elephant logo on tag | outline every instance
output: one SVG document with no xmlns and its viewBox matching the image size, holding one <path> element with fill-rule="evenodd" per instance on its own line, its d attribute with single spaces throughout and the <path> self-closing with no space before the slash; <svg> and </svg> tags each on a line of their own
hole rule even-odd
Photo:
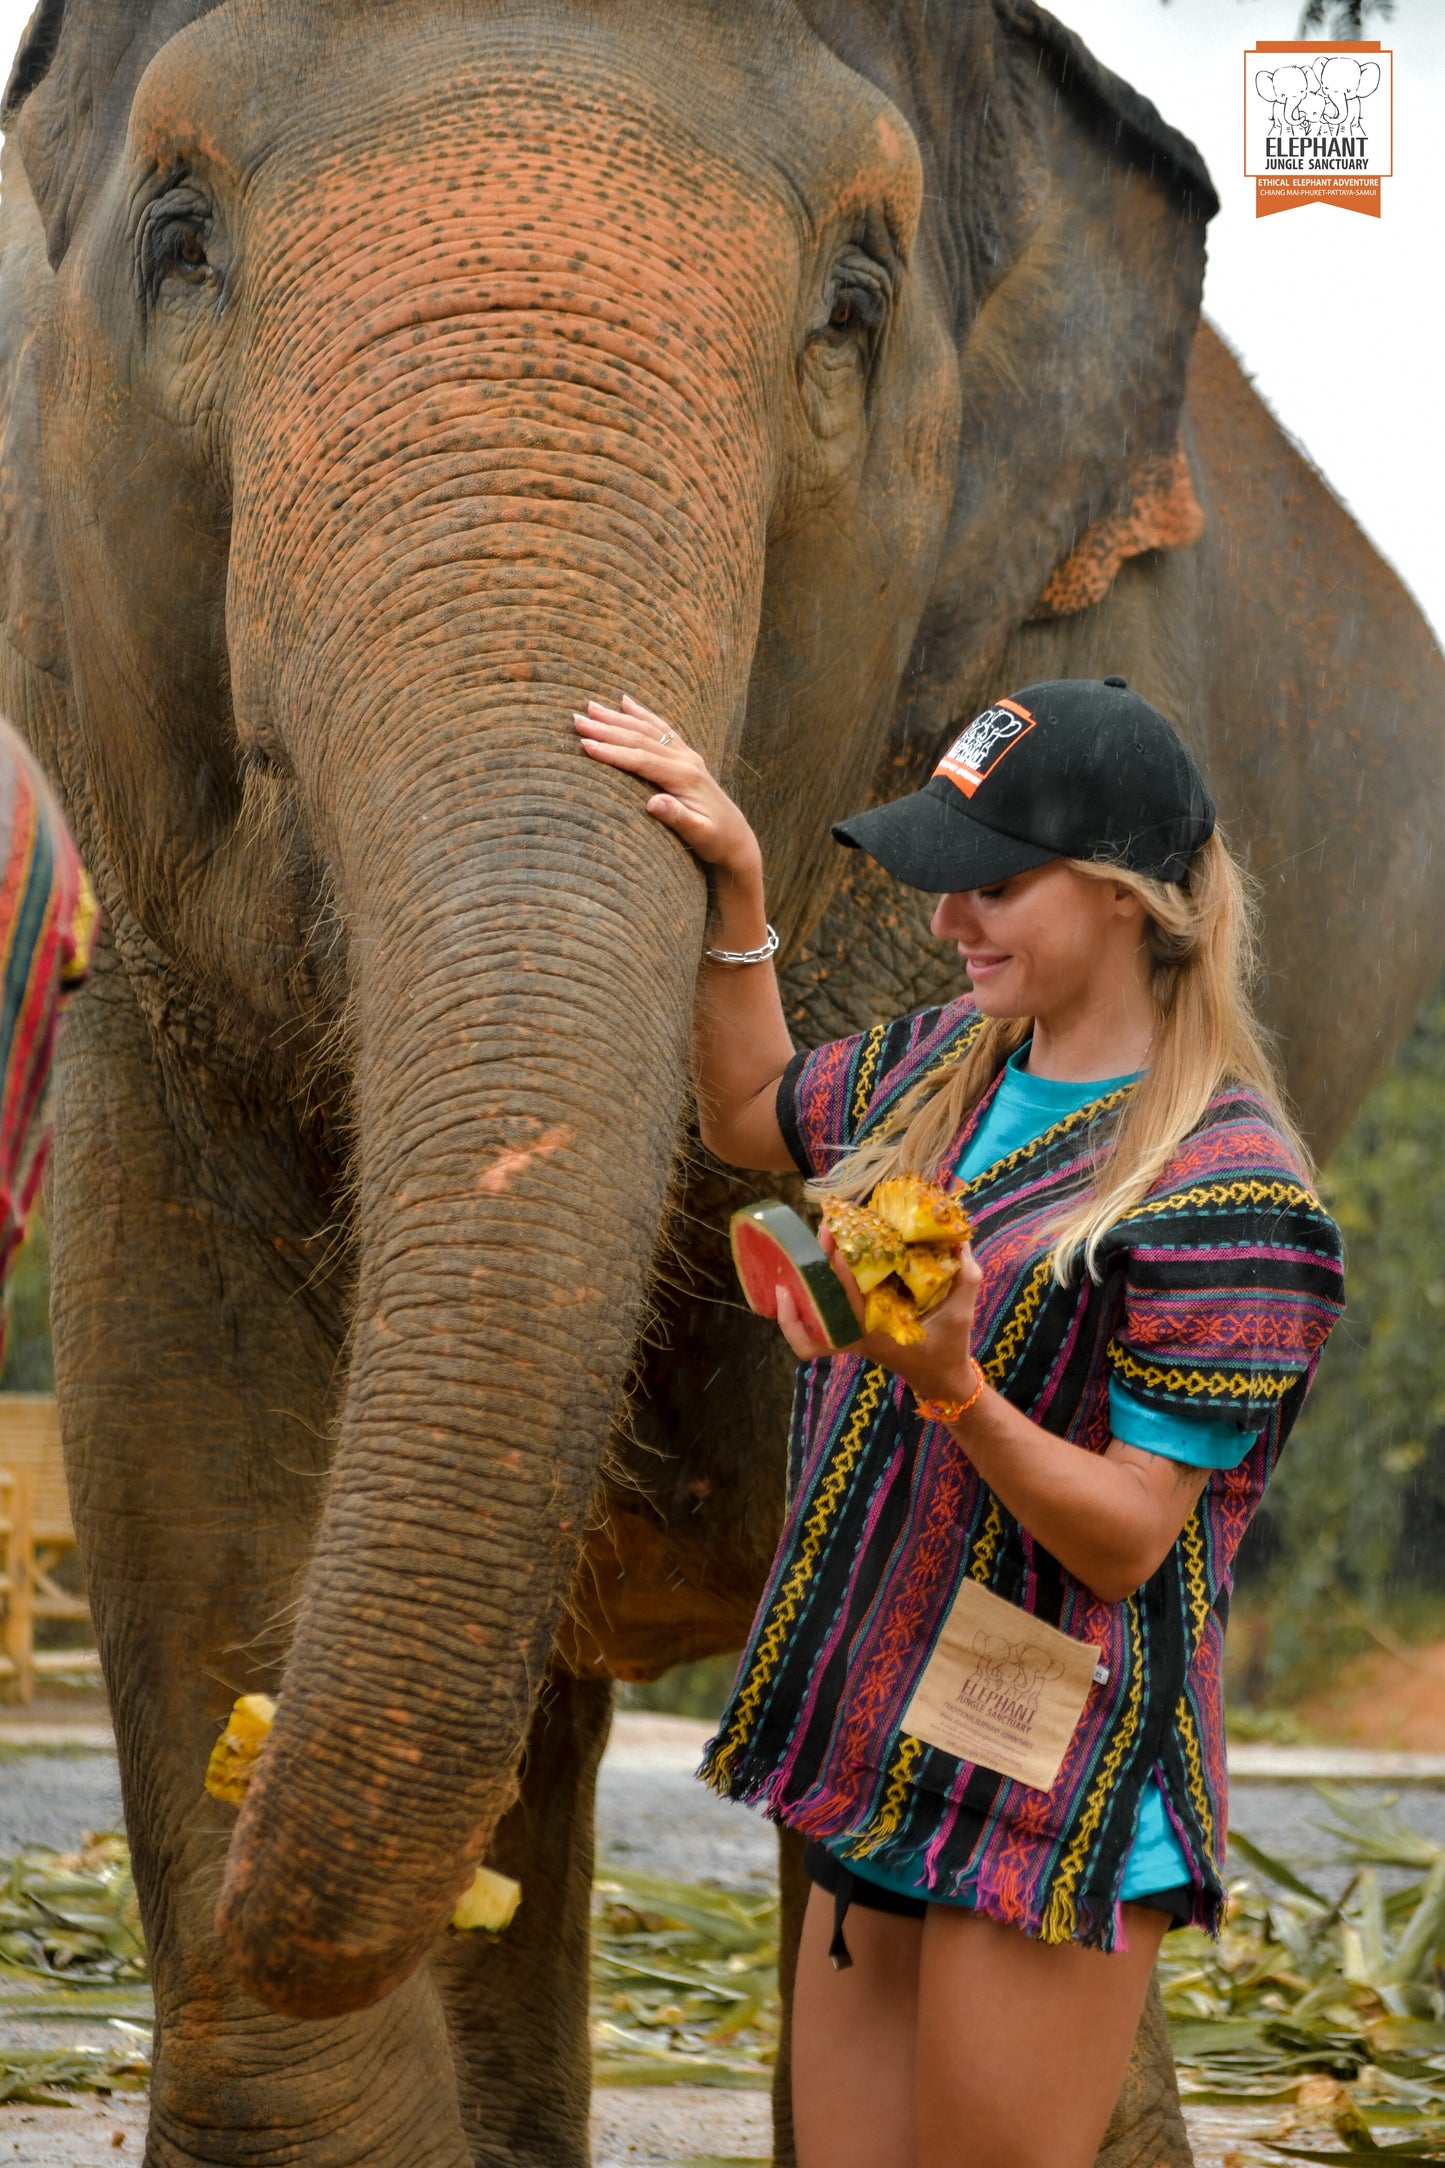
<svg viewBox="0 0 1445 2168">
<path fill-rule="evenodd" d="M 1271 41 L 1245 52 L 1245 171 L 1256 183 L 1256 214 L 1260 216 L 1310 203 L 1328 203 L 1374 217 L 1381 216 L 1381 181 L 1392 174 L 1393 55 L 1375 41 L 1364 41 L 1344 50 L 1323 49 L 1317 40 Z"/>
<path fill-rule="evenodd" d="M 1382 79 L 1379 62 L 1363 62 L 1351 54 L 1333 53 L 1304 65 L 1291 64 L 1255 73 L 1255 93 L 1270 106 L 1270 131 L 1278 137 L 1367 140 L 1361 102 L 1375 93 Z"/>
<path fill-rule="evenodd" d="M 1047 1650 L 1026 1640 L 1014 1641 L 981 1629 L 973 1636 L 973 1648 L 978 1660 L 975 1676 L 976 1682 L 1003 1697 L 1019 1711 L 1035 1708 L 1044 1684 L 1063 1676 L 1063 1664 Z"/>
<path fill-rule="evenodd" d="M 1009 751 L 1034 726 L 1035 718 L 1019 704 L 1006 700 L 982 711 L 955 740 L 933 773 L 943 776 L 970 797 Z"/>
</svg>

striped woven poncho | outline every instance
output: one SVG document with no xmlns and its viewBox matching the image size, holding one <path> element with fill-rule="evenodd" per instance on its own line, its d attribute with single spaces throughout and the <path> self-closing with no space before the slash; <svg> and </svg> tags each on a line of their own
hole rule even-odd
<svg viewBox="0 0 1445 2168">
<path fill-rule="evenodd" d="M 39 1188 L 50 1141 L 49 1081 L 60 1007 L 86 976 L 99 916 L 94 894 L 70 836 L 36 764 L 10 726 L 0 720 L 0 1287 L 22 1237 Z M 0 1308 L 0 1358 L 4 1348 L 4 1312 Z"/>
<path fill-rule="evenodd" d="M 974 1347 L 993 1386 L 1045 1428 L 1096 1452 L 1109 1443 L 1108 1377 L 1155 1407 L 1231 1414 L 1257 1441 L 1237 1467 L 1212 1474 L 1170 1557 L 1131 1599 L 1105 1604 L 1037 1544 L 983 1484 L 947 1428 L 921 1420 L 908 1387 L 881 1368 L 849 1355 L 801 1366 L 794 1404 L 786 1527 L 727 1709 L 702 1767 L 707 1782 L 799 1830 L 1048 1941 L 1114 1946 L 1120 1933 L 1119 1889 L 1145 1783 L 1155 1773 L 1190 1866 L 1198 1923 L 1218 1924 L 1226 1810 L 1221 1659 L 1232 1563 L 1343 1303 L 1340 1237 L 1260 1101 L 1241 1089 L 1222 1091 L 1142 1204 L 1104 1240 L 1098 1277 L 1056 1284 L 1048 1253 L 1061 1208 L 1089 1182 L 1092 1161 L 1132 1086 L 1085 1107 L 964 1185 L 982 1277 Z M 1108 1682 L 1094 1686 L 1052 1790 L 1031 1789 L 910 1737 L 901 1721 L 963 1575 L 1102 1651 Z M 779 1121 L 803 1171 L 823 1174 L 929 1070 L 959 1058 L 979 1024 L 968 999 L 796 1056 L 779 1089 Z M 992 1094 L 973 1110 L 940 1174 L 950 1172 Z"/>
</svg>

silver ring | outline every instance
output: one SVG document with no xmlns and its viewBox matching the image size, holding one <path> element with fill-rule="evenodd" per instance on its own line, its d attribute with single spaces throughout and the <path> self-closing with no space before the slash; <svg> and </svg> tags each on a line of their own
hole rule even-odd
<svg viewBox="0 0 1445 2168">
<path fill-rule="evenodd" d="M 659 740 L 660 747 L 664 747 L 672 742 L 672 732 L 664 731 Z"/>
</svg>

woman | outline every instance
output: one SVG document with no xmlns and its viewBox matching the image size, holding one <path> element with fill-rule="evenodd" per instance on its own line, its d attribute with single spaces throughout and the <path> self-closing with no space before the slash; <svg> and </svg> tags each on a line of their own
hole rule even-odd
<svg viewBox="0 0 1445 2168">
<path fill-rule="evenodd" d="M 777 1319 L 799 1358 L 787 1525 L 730 1702 L 704 1765 L 709 1782 L 806 1833 L 812 1888 L 800 1950 L 793 2032 L 795 2121 L 804 2168 L 1088 2168 L 1121 2085 L 1155 1955 L 1171 1919 L 1218 1923 L 1225 1813 L 1221 1652 L 1232 1560 L 1341 1306 L 1339 1235 L 1315 1195 L 1247 997 L 1251 960 L 1243 890 L 1198 770 L 1166 718 L 1113 678 L 1034 685 L 973 720 L 922 790 L 834 829 L 905 883 L 939 894 L 932 931 L 956 944 L 972 993 L 807 1054 L 793 1053 L 773 973 L 758 846 L 740 811 L 666 724 L 632 702 L 577 718 L 588 753 L 653 785 L 647 807 L 708 866 L 716 921 L 699 991 L 697 1085 L 703 1142 L 737 1167 L 803 1171 L 818 1194 L 865 1199 L 884 1175 L 911 1172 L 958 1187 L 974 1227 L 955 1284 L 914 1347 L 865 1333 L 841 1355 L 810 1344 L 784 1287 Z M 824 1237 L 861 1323 L 857 1283 Z"/>
</svg>

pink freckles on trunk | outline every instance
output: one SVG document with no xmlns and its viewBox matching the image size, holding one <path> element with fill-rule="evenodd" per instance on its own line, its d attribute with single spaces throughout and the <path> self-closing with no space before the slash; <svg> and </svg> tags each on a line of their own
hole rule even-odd
<svg viewBox="0 0 1445 2168">
<path fill-rule="evenodd" d="M 625 115 L 614 97 L 492 76 L 471 112 L 452 104 L 309 174 L 262 177 L 253 219 L 255 325 L 237 430 L 234 619 L 259 669 L 294 655 L 299 677 L 321 671 L 328 689 L 350 677 L 360 597 L 381 632 L 421 660 L 442 651 L 489 686 L 578 697 L 630 689 L 678 711 L 716 742 L 751 659 L 780 416 L 790 397 L 797 244 L 792 210 L 696 141 L 680 141 L 662 105 Z M 581 665 L 581 683 L 562 683 L 562 658 Z"/>
<path fill-rule="evenodd" d="M 537 1159 L 560 1150 L 572 1141 L 573 1131 L 565 1124 L 557 1124 L 547 1130 L 534 1146 L 526 1149 L 514 1148 L 502 1151 L 478 1178 L 478 1190 L 486 1194 L 497 1195 L 506 1190 L 514 1176 L 521 1173 Z"/>
</svg>

